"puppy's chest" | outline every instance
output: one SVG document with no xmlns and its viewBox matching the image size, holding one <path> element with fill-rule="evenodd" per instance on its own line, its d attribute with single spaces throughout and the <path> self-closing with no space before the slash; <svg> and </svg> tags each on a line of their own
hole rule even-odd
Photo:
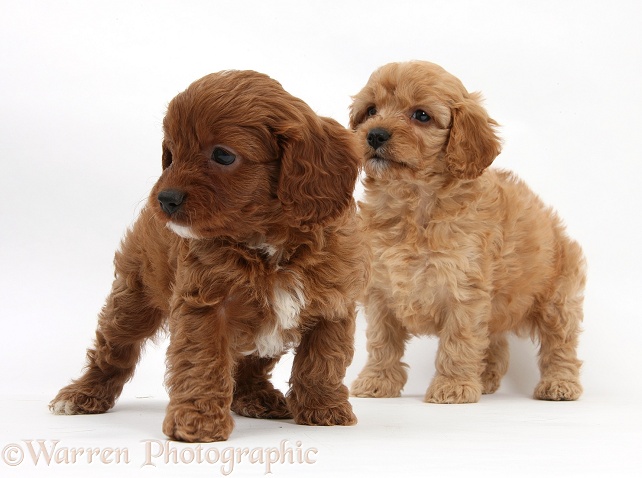
<svg viewBox="0 0 642 478">
<path fill-rule="evenodd" d="M 277 356 L 286 348 L 296 345 L 300 338 L 301 312 L 309 305 L 307 278 L 296 264 L 271 260 L 275 252 L 266 246 L 261 248 L 246 248 L 235 245 L 229 246 L 213 244 L 206 249 L 203 244 L 189 252 L 181 265 L 182 270 L 173 296 L 177 298 L 184 298 L 194 305 L 206 306 L 211 304 L 210 312 L 214 320 L 224 320 L 235 338 L 235 348 L 240 353 L 248 355 L 253 353 L 265 357 Z"/>
<path fill-rule="evenodd" d="M 287 348 L 296 345 L 301 337 L 298 330 L 300 324 L 300 314 L 307 304 L 307 299 L 304 286 L 299 274 L 290 270 L 286 276 L 277 276 L 267 291 L 265 299 L 271 316 L 260 329 L 255 339 L 255 351 L 259 356 L 268 357 L 277 355 Z"/>
<path fill-rule="evenodd" d="M 379 271 L 388 276 L 400 270 L 407 272 L 426 267 L 434 257 L 434 253 L 438 247 L 435 240 L 435 226 L 430 221 L 430 217 L 403 209 L 388 209 L 379 214 L 375 213 L 370 215 L 366 220 L 368 232 L 367 236 L 371 246 L 375 265 L 375 274 Z M 447 238 L 441 237 L 442 241 Z"/>
<path fill-rule="evenodd" d="M 304 274 L 295 265 L 278 263 L 268 260 L 259 264 L 255 264 L 257 271 L 251 289 L 260 293 L 263 312 L 254 336 L 253 343 L 249 350 L 244 350 L 246 354 L 254 353 L 263 357 L 270 357 L 278 355 L 286 349 L 297 345 L 300 339 L 301 313 L 309 303 Z M 266 247 L 263 253 L 269 260 L 274 251 Z"/>
<path fill-rule="evenodd" d="M 372 221 L 369 237 L 373 256 L 373 286 L 381 290 L 387 298 L 389 306 L 410 330 L 415 330 L 419 333 L 434 333 L 431 323 L 426 319 L 434 316 L 440 305 L 446 302 L 448 297 L 448 285 L 452 275 L 453 258 L 457 255 L 452 246 L 461 240 L 447 225 L 431 222 L 429 217 L 402 213 L 393 219 L 392 214 L 387 222 Z"/>
</svg>

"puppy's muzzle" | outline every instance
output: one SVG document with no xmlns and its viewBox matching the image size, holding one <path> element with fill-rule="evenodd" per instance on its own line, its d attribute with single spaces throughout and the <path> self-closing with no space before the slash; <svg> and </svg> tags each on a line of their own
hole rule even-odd
<svg viewBox="0 0 642 478">
<path fill-rule="evenodd" d="M 391 133 L 386 130 L 382 128 L 372 128 L 368 133 L 366 139 L 368 143 L 373 149 L 377 150 L 387 142 L 391 138 Z"/>
<path fill-rule="evenodd" d="M 186 196 L 186 193 L 182 191 L 173 189 L 169 189 L 160 192 L 157 197 L 159 202 L 162 209 L 167 215 L 171 216 L 180 210 Z"/>
</svg>

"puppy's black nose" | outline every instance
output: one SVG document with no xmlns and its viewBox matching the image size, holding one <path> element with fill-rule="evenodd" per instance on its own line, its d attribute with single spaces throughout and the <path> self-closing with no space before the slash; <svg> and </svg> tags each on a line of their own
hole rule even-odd
<svg viewBox="0 0 642 478">
<path fill-rule="evenodd" d="M 160 192 L 157 197 L 159 201 L 161 207 L 165 213 L 171 216 L 179 210 L 185 198 L 186 194 L 182 191 L 173 189 L 169 189 Z"/>
<path fill-rule="evenodd" d="M 375 150 L 379 148 L 386 143 L 389 139 L 391 135 L 388 131 L 382 128 L 374 128 L 368 132 L 367 139 L 368 144 Z"/>
</svg>

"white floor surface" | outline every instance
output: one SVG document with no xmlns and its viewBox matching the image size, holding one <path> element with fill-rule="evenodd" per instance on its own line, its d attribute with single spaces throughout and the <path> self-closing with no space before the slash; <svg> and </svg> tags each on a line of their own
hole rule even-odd
<svg viewBox="0 0 642 478">
<path fill-rule="evenodd" d="M 54 416 L 47 411 L 47 398 L 0 398 L 0 445 L 2 449 L 0 476 L 160 476 L 314 476 L 325 477 L 432 476 L 569 477 L 579 476 L 642 477 L 642 458 L 639 451 L 642 443 L 642 421 L 638 405 L 630 400 L 615 403 L 611 400 L 592 397 L 566 403 L 543 402 L 500 391 L 492 396 L 484 396 L 478 404 L 449 406 L 424 404 L 419 396 L 406 396 L 396 399 L 351 399 L 360 422 L 354 427 L 309 427 L 295 425 L 291 420 L 275 421 L 235 417 L 236 427 L 228 442 L 197 445 L 167 441 L 160 430 L 167 398 L 122 398 L 110 413 L 91 416 Z"/>
</svg>

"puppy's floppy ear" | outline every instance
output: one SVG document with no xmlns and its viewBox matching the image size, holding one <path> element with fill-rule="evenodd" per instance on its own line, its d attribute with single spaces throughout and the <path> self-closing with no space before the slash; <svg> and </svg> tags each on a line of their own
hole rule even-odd
<svg viewBox="0 0 642 478">
<path fill-rule="evenodd" d="M 301 113 L 305 120 L 292 122 L 279 136 L 282 151 L 280 176 L 277 195 L 293 226 L 307 229 L 315 225 L 322 225 L 341 215 L 351 203 L 353 192 L 359 169 L 360 157 L 357 153 L 356 141 L 352 133 L 332 119 L 319 117 L 311 113 Z"/>
<path fill-rule="evenodd" d="M 452 108 L 452 121 L 449 139 L 447 144 L 445 158 L 449 172 L 454 176 L 461 179 L 473 179 L 479 176 L 494 160 L 501 150 L 501 143 L 495 132 L 496 122 L 490 117 L 480 103 L 480 95 L 475 93 L 462 101 L 455 104 Z"/>
<path fill-rule="evenodd" d="M 360 99 L 356 97 L 352 97 L 353 101 L 349 108 L 349 128 L 354 131 L 363 120 L 361 111 L 362 107 Z"/>
</svg>

